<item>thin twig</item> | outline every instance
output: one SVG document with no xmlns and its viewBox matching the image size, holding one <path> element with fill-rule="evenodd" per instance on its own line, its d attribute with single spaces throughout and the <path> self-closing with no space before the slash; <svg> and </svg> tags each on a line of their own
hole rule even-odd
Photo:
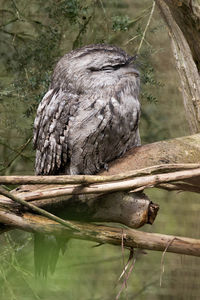
<svg viewBox="0 0 200 300">
<path fill-rule="evenodd" d="M 132 41 L 139 37 L 141 35 L 138 34 L 136 35 L 130 39 L 126 42 L 123 44 L 126 46 Z"/>
<path fill-rule="evenodd" d="M 11 25 L 10 24 L 15 22 L 19 20 L 18 16 L 17 18 L 15 18 L 11 20 L 8 21 L 0 26 L 0 29 L 7 26 L 7 25 Z"/>
<path fill-rule="evenodd" d="M 139 45 L 137 50 L 137 54 L 139 54 L 141 48 L 144 40 L 145 38 L 146 33 L 150 24 L 154 11 L 155 7 L 155 1 L 153 1 L 152 9 L 151 10 L 146 26 L 142 36 L 142 38 Z"/>
<path fill-rule="evenodd" d="M 178 171 L 171 173 L 158 174 L 154 175 L 144 176 L 126 180 L 121 180 L 116 182 L 112 182 L 83 185 L 78 184 L 62 186 L 58 186 L 50 187 L 46 190 L 39 189 L 35 191 L 24 193 L 22 197 L 25 200 L 32 200 L 47 199 L 53 197 L 57 197 L 69 195 L 94 194 L 111 193 L 119 191 L 133 191 L 141 187 L 149 188 L 154 186 L 159 187 L 159 184 L 188 179 L 200 176 L 200 168 L 196 169 L 182 171 Z M 198 187 L 197 184 L 193 186 Z"/>
<path fill-rule="evenodd" d="M 3 142 L 0 140 L 0 145 L 5 146 L 5 147 L 13 152 L 18 153 L 16 154 L 20 154 L 20 156 L 24 158 L 32 161 L 33 160 L 29 157 L 23 154 L 17 150 L 13 148 L 9 145 L 8 144 Z"/>
<path fill-rule="evenodd" d="M 81 35 L 83 34 L 87 27 L 87 26 L 92 18 L 93 16 L 94 15 L 90 15 L 85 21 L 84 24 L 81 24 L 78 34 L 75 39 L 73 43 L 72 49 L 73 48 L 74 50 L 77 46 L 77 44 Z"/>
<path fill-rule="evenodd" d="M 162 277 L 164 273 L 164 260 L 165 254 L 169 247 L 173 242 L 176 238 L 174 237 L 173 239 L 169 240 L 164 251 L 163 250 L 161 261 L 161 266 L 160 281 L 160 288 L 162 285 Z"/>
<path fill-rule="evenodd" d="M 130 250 L 130 253 L 128 261 L 126 267 L 128 268 L 129 265 L 132 259 L 134 260 L 133 261 L 130 267 L 127 275 L 126 276 L 126 277 L 123 282 L 120 290 L 117 296 L 116 295 L 116 300 L 118 300 L 121 294 L 125 287 L 127 287 L 127 281 L 131 274 L 131 273 L 136 261 L 136 258 L 133 259 L 133 258 L 134 251 L 132 247 Z"/>
<path fill-rule="evenodd" d="M 124 275 L 125 277 L 125 281 L 126 281 L 127 275 L 126 273 L 127 265 L 127 263 L 125 266 L 124 253 L 124 244 L 123 239 L 124 241 L 123 227 L 122 230 L 122 240 L 121 244 L 122 256 L 123 266 L 123 270 L 118 280 L 119 282 L 120 280 Z M 127 287 L 127 283 L 125 282 L 125 284 Z"/>
<path fill-rule="evenodd" d="M 19 157 L 28 145 L 32 140 L 32 138 L 29 138 L 23 146 L 22 144 L 20 151 L 18 151 L 16 155 L 15 154 L 14 158 L 9 161 L 6 165 L 6 166 L 1 169 L 0 168 L 0 172 L 4 171 L 5 170 L 9 167 L 10 167 L 13 162 Z"/>
<path fill-rule="evenodd" d="M 13 175 L 11 176 L 0 176 L 0 184 L 15 184 L 13 185 L 20 184 L 76 184 L 103 183 L 117 181 L 129 179 L 136 177 L 140 177 L 146 175 L 166 173 L 177 171 L 191 170 L 200 168 L 200 164 L 194 164 L 189 163 L 185 164 L 167 164 L 157 165 L 127 172 L 115 175 L 70 175 L 48 176 L 30 176 L 32 175 L 24 176 Z"/>
</svg>

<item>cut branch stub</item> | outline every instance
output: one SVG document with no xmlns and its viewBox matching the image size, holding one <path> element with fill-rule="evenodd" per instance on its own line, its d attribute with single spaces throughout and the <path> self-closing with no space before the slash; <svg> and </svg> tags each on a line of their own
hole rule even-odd
<svg viewBox="0 0 200 300">
<path fill-rule="evenodd" d="M 152 203 L 144 193 L 133 193 L 119 192 L 105 195 L 89 195 L 69 196 L 65 196 L 34 201 L 29 201 L 29 203 L 46 210 L 64 219 L 71 220 L 89 222 L 113 222 L 120 223 L 132 228 L 138 228 L 148 223 L 152 224 L 157 214 L 159 208 L 158 205 Z M 7 211 L 7 212 L 11 211 L 17 214 L 27 211 L 27 208 L 23 207 L 9 199 L 2 196 L 0 196 L 0 210 Z M 20 189 L 12 191 L 14 196 L 21 197 Z M 37 188 L 37 186 L 26 186 L 26 193 L 29 188 Z M 48 186 L 43 186 L 43 191 L 48 190 Z M 0 217 L 0 222 L 3 222 Z"/>
</svg>

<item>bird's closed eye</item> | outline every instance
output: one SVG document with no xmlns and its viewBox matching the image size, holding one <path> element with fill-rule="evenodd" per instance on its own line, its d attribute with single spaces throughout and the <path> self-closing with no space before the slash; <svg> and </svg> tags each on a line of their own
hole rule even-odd
<svg viewBox="0 0 200 300">
<path fill-rule="evenodd" d="M 108 65 L 104 66 L 101 68 L 90 67 L 89 69 L 91 72 L 102 71 L 112 71 L 117 70 L 122 67 L 126 65 L 127 64 L 118 64 L 116 65 Z"/>
<path fill-rule="evenodd" d="M 114 70 L 113 66 L 109 65 L 105 66 L 101 68 L 90 67 L 89 70 L 92 72 L 103 71 L 112 70 L 110 71 Z"/>
<path fill-rule="evenodd" d="M 110 70 L 114 70 L 114 67 L 110 65 L 109 65 L 102 67 L 101 70 L 105 71 Z"/>
</svg>

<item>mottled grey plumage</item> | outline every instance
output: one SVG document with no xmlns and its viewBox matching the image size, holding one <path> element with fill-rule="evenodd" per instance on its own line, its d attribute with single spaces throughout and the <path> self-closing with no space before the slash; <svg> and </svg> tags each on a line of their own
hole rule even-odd
<svg viewBox="0 0 200 300">
<path fill-rule="evenodd" d="M 95 174 L 110 161 L 122 155 L 130 148 L 140 144 L 138 125 L 140 113 L 140 105 L 138 100 L 139 88 L 139 74 L 132 64 L 134 59 L 119 48 L 107 45 L 90 45 L 66 54 L 58 63 L 54 71 L 50 88 L 39 105 L 34 125 L 34 143 L 36 150 L 36 160 L 35 167 L 37 175 L 66 174 Z M 36 274 L 42 274 L 46 276 L 49 269 L 53 272 L 57 261 L 60 249 L 63 248 L 63 241 L 53 236 L 48 236 L 41 234 L 35 234 L 35 258 Z"/>
<path fill-rule="evenodd" d="M 138 125 L 140 113 L 140 105 L 138 100 L 139 88 L 139 74 L 133 65 L 134 58 L 128 55 L 121 49 L 115 46 L 103 45 L 91 45 L 71 52 L 62 57 L 56 66 L 53 74 L 50 89 L 43 98 L 38 108 L 34 126 L 34 143 L 36 150 L 36 165 L 35 163 L 36 174 L 94 174 L 100 170 L 106 163 L 122 155 L 130 148 L 140 144 Z"/>
</svg>

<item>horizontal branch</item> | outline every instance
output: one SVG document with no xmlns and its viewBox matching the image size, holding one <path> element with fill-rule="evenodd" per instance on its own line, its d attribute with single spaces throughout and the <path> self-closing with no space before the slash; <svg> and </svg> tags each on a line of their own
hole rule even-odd
<svg viewBox="0 0 200 300">
<path fill-rule="evenodd" d="M 114 175 L 121 173 L 154 166 L 162 164 L 189 164 L 187 163 L 196 164 L 200 164 L 200 134 L 194 134 L 196 135 L 187 136 L 166 140 L 144 145 L 130 149 L 124 156 L 114 161 L 109 164 L 109 170 L 101 173 L 101 174 Z"/>
<path fill-rule="evenodd" d="M 142 196 L 134 193 L 128 195 L 123 191 L 138 191 L 148 187 L 157 187 L 164 188 L 168 190 L 186 190 L 200 192 L 199 182 L 200 174 L 200 168 L 198 163 L 194 164 L 194 158 L 200 163 L 198 142 L 200 135 L 197 135 L 159 142 L 132 149 L 123 157 L 110 164 L 109 172 L 105 171 L 101 173 L 101 176 L 89 176 L 85 175 L 73 176 L 32 176 L 27 178 L 26 176 L 0 177 L 1 183 L 11 183 L 15 184 L 21 180 L 21 183 L 33 183 L 37 185 L 21 186 L 11 193 L 23 200 L 28 201 L 37 206 L 47 210 L 65 219 L 92 222 L 98 221 L 105 222 L 116 222 L 121 223 L 133 228 L 137 228 L 147 223 L 153 223 L 158 209 L 158 206 L 151 203 Z M 159 165 L 163 160 L 163 153 L 162 149 L 168 149 L 170 154 L 174 148 L 179 149 L 180 155 L 183 159 L 184 164 L 177 164 L 171 163 Z M 139 169 L 137 164 L 146 159 L 144 155 L 147 149 L 149 157 L 148 162 L 157 162 L 157 165 Z M 13 209 L 13 202 L 2 196 L 0 198 L 0 205 L 4 207 L 6 206 Z M 123 170 L 126 165 L 128 166 L 127 173 L 115 174 L 116 170 Z M 65 186 L 66 182 L 83 183 Z M 58 186 L 53 185 L 49 186 L 51 182 L 63 184 Z M 179 154 L 176 152 L 176 161 L 178 161 Z M 129 169 L 135 165 L 136 170 Z M 38 185 L 37 186 L 38 181 L 44 185 Z M 172 162 L 174 157 L 170 155 Z M 169 163 L 169 157 L 165 156 Z M 59 212 L 65 212 L 64 216 Z M 116 194 L 112 191 L 118 191 Z M 106 195 L 103 193 L 112 193 Z M 24 209 L 21 206 L 20 211 Z M 156 159 L 154 156 L 155 149 Z M 182 155 L 186 152 L 186 156 Z M 137 156 L 137 161 L 134 157 Z M 75 196 L 70 195 L 75 193 Z"/>
<path fill-rule="evenodd" d="M 123 246 L 128 247 L 139 248 L 148 250 L 163 251 L 195 256 L 200 256 L 200 240 L 176 236 L 144 232 L 132 229 L 119 228 L 85 223 L 75 223 L 75 226 L 80 230 L 75 232 L 74 232 L 59 224 L 44 217 L 32 215 L 33 214 L 26 213 L 22 216 L 17 216 L 10 213 L 5 213 L 1 211 L 0 214 L 0 222 L 2 221 L 10 226 L 32 232 L 40 232 L 46 234 L 52 234 L 64 236 L 72 238 L 88 240 L 102 244 L 107 243 L 115 245 L 121 245 L 123 240 Z"/>
<path fill-rule="evenodd" d="M 15 185 L 22 184 L 26 185 L 31 184 L 74 184 L 79 183 L 83 184 L 94 183 L 101 183 L 129 179 L 133 177 L 139 177 L 143 175 L 157 174 L 161 173 L 165 173 L 173 171 L 188 170 L 200 168 L 200 164 L 193 164 L 162 164 L 149 167 L 137 170 L 127 171 L 126 173 L 122 173 L 114 175 L 107 175 L 106 173 L 101 175 L 73 175 L 39 176 L 30 175 L 22 176 L 17 175 L 11 176 L 0 176 L 0 184 L 11 184 Z"/>
<path fill-rule="evenodd" d="M 86 212 L 89 212 L 90 221 L 108 221 L 122 223 L 131 227 L 137 228 L 147 223 L 153 223 L 159 206 L 153 204 L 140 193 L 133 193 L 127 194 L 123 190 L 134 191 L 153 186 L 164 188 L 171 190 L 175 189 L 181 189 L 194 190 L 200 192 L 199 182 L 200 174 L 200 146 L 200 135 L 197 135 L 164 141 L 142 146 L 132 149 L 123 157 L 113 162 L 109 166 L 109 171 L 102 171 L 100 176 L 57 176 L 41 177 L 37 178 L 33 176 L 28 178 L 29 182 L 36 184 L 21 186 L 12 192 L 12 194 L 39 207 L 55 212 L 58 207 L 58 210 L 70 212 L 70 204 L 72 209 L 76 208 L 74 215 L 81 221 L 80 215 L 87 215 L 86 220 L 82 220 L 88 222 L 88 216 Z M 0 223 L 4 224 L 3 229 L 19 228 L 23 230 L 35 232 L 52 233 L 60 235 L 66 234 L 70 237 L 95 241 L 101 243 L 110 243 L 120 246 L 123 232 L 124 245 L 128 247 L 137 247 L 145 249 L 162 251 L 166 250 L 172 252 L 200 256 L 200 241 L 192 239 L 163 235 L 152 234 L 135 231 L 130 230 L 77 222 L 72 221 L 80 231 L 73 231 L 55 222 L 40 216 L 32 214 L 22 207 L 14 205 L 12 201 L 2 196 L 0 199 Z M 11 183 L 11 181 L 16 184 L 17 180 L 23 180 L 25 184 L 27 178 L 15 177 L 1 177 L 1 183 Z M 53 182 L 57 184 L 58 180 L 61 185 L 46 185 Z M 65 219 L 71 220 L 68 214 Z M 42 184 L 37 184 L 38 178 Z M 113 194 L 114 190 L 119 192 Z M 66 186 L 66 182 L 71 184 Z M 79 209 L 81 213 L 78 215 Z"/>
<path fill-rule="evenodd" d="M 0 176 L 0 183 L 3 184 L 56 184 L 66 184 L 70 183 L 74 184 L 79 183 L 85 184 L 92 183 L 101 183 L 129 179 L 138 176 L 152 175 L 166 173 L 172 173 L 175 171 L 180 171 L 199 168 L 200 160 L 200 134 L 184 137 L 153 143 L 130 149 L 124 156 L 110 163 L 108 171 L 103 170 L 96 176 L 79 175 L 77 176 L 28 176 Z M 178 185 L 174 182 L 170 182 L 167 188 L 170 190 L 179 189 L 199 192 L 199 183 L 200 178 L 193 174 L 195 177 L 182 178 Z M 20 192 L 21 195 L 24 189 L 24 196 L 27 190 L 30 192 L 36 191 L 40 192 L 43 188 L 40 186 L 29 186 L 27 187 L 21 187 Z M 70 190 L 68 189 L 67 193 L 78 193 L 77 188 L 75 192 L 73 185 Z M 156 187 L 165 188 L 166 186 L 164 183 L 156 184 Z M 134 188 L 134 186 L 130 186 L 130 188 Z M 105 189 L 105 193 L 109 190 Z M 28 193 L 27 195 L 27 201 L 28 199 Z M 90 192 L 92 192 L 90 187 Z"/>
<path fill-rule="evenodd" d="M 117 182 L 110 182 L 95 184 L 88 184 L 87 186 L 79 184 L 70 185 L 62 186 L 47 187 L 37 188 L 36 190 L 32 189 L 32 191 L 24 192 L 24 194 L 22 189 L 20 195 L 21 199 L 28 201 L 33 200 L 38 200 L 69 195 L 94 194 L 98 194 L 115 192 L 124 191 L 133 191 L 156 186 L 157 188 L 161 184 L 166 183 L 194 178 L 195 177 L 200 177 L 200 167 L 195 169 L 187 170 L 161 174 L 152 175 L 137 177 L 132 179 L 116 181 Z M 197 185 L 198 192 L 200 192 L 200 186 Z"/>
</svg>

